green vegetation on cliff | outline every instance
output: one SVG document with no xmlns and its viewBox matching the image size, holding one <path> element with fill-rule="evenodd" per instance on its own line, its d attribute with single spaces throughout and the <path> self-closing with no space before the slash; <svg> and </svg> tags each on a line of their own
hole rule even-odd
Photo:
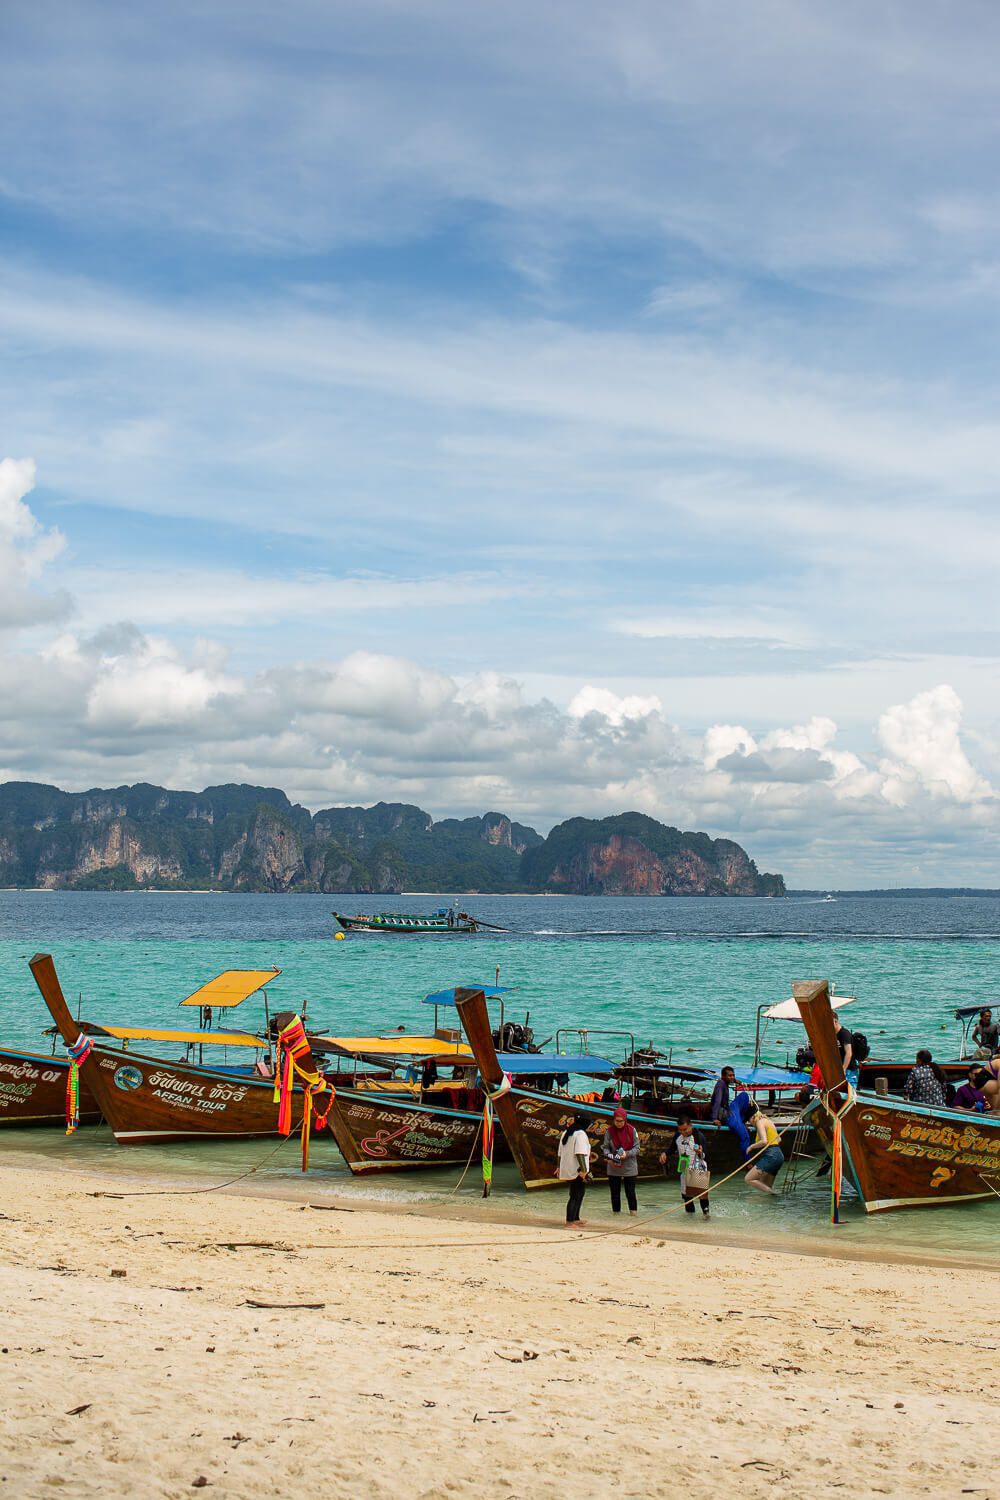
<svg viewBox="0 0 1000 1500">
<path fill-rule="evenodd" d="M 587 894 L 785 894 L 781 876 L 761 875 L 740 845 L 700 833 L 683 833 L 636 812 L 598 820 L 575 818 L 559 825 L 546 838 L 500 813 L 437 822 L 414 805 L 381 802 L 372 807 L 331 808 L 312 815 L 277 789 L 237 785 L 211 787 L 202 792 L 175 792 L 145 784 L 73 794 L 31 782 L 0 784 L 0 885 L 122 890 L 144 888 L 393 893 L 406 889 L 446 892 L 558 891 Z"/>
</svg>

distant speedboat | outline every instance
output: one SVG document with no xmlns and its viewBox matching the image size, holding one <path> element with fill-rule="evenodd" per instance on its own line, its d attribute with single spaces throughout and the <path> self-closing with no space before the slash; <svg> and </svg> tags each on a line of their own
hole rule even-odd
<svg viewBox="0 0 1000 1500">
<path fill-rule="evenodd" d="M 821 899 L 826 903 L 835 902 L 836 898 L 830 893 L 828 893 Z"/>
<path fill-rule="evenodd" d="M 354 916 L 347 916 L 336 912 L 332 913 L 341 927 L 346 931 L 361 931 L 377 933 L 412 934 L 422 934 L 431 933 L 449 935 L 475 933 L 482 927 L 492 925 L 481 922 L 454 905 L 449 908 L 439 910 L 429 915 L 394 913 L 362 914 Z"/>
</svg>

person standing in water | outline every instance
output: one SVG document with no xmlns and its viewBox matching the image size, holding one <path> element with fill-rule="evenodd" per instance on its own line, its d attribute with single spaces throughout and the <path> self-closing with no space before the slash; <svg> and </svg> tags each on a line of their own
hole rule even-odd
<svg viewBox="0 0 1000 1500">
<path fill-rule="evenodd" d="M 614 1111 L 611 1123 L 605 1131 L 602 1143 L 602 1150 L 610 1191 L 612 1212 L 618 1215 L 621 1211 L 621 1194 L 624 1186 L 630 1217 L 637 1214 L 636 1182 L 638 1174 L 639 1139 L 635 1128 L 628 1122 L 625 1109 L 619 1104 Z"/>
<path fill-rule="evenodd" d="M 780 1136 L 773 1122 L 759 1110 L 746 1122 L 755 1128 L 756 1135 L 750 1146 L 751 1167 L 744 1180 L 748 1185 L 768 1193 L 774 1193 L 773 1183 L 785 1160 L 780 1144 Z"/>
<path fill-rule="evenodd" d="M 590 1170 L 591 1144 L 587 1131 L 592 1122 L 590 1116 L 578 1111 L 560 1139 L 558 1165 L 555 1175 L 569 1184 L 566 1217 L 567 1227 L 581 1228 L 587 1223 L 580 1218 L 580 1211 L 586 1190 Z"/>
<path fill-rule="evenodd" d="M 704 1188 L 693 1186 L 689 1181 L 689 1173 L 708 1174 L 707 1145 L 703 1132 L 695 1129 L 690 1116 L 679 1115 L 676 1135 L 668 1150 L 660 1154 L 659 1161 L 664 1166 L 676 1156 L 680 1179 L 681 1194 L 687 1214 L 694 1215 L 696 1201 L 700 1201 L 702 1213 L 705 1218 L 710 1217 L 710 1206 L 707 1192 Z"/>
</svg>

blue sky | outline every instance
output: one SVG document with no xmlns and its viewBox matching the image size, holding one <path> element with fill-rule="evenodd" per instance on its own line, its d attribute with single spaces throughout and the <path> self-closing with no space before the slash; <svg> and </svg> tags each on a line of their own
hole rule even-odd
<svg viewBox="0 0 1000 1500">
<path fill-rule="evenodd" d="M 142 779 L 189 787 L 227 779 L 275 782 L 311 807 L 405 797 L 441 816 L 496 807 L 544 829 L 563 816 L 640 808 L 670 822 L 730 835 L 799 884 L 998 884 L 996 787 L 1000 782 L 996 345 L 1000 265 L 997 255 L 995 9 L 924 4 L 508 4 L 181 4 L 139 12 L 121 3 L 12 4 L 0 20 L 7 72 L 0 108 L 0 507 L 3 655 L 0 774 L 80 787 Z"/>
</svg>

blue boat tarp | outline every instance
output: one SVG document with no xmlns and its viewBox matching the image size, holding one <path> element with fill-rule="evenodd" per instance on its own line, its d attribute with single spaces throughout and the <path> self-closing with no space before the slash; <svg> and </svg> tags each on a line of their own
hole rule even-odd
<svg viewBox="0 0 1000 1500">
<path fill-rule="evenodd" d="M 735 1070 L 738 1081 L 751 1086 L 771 1085 L 776 1086 L 780 1085 L 801 1087 L 809 1081 L 809 1073 L 801 1070 L 762 1064 L 748 1069 L 741 1069 L 737 1066 Z"/>
<path fill-rule="evenodd" d="M 455 1006 L 455 1000 L 456 988 L 463 988 L 473 990 L 482 990 L 487 999 L 507 994 L 512 993 L 510 988 L 470 984 L 447 989 L 427 995 L 422 1003 L 431 1004 L 439 1006 Z"/>
<path fill-rule="evenodd" d="M 956 1019 L 964 1021 L 974 1016 L 978 1016 L 983 1009 L 989 1009 L 995 1012 L 1000 1009 L 1000 1003 L 996 1002 L 992 1004 L 986 1004 L 980 1003 L 956 1009 L 954 1013 Z"/>
<path fill-rule="evenodd" d="M 571 1074 L 610 1077 L 614 1074 L 615 1065 L 607 1059 L 592 1055 L 539 1053 L 498 1053 L 498 1061 L 504 1072 L 516 1075 L 538 1074 L 551 1075 Z"/>
</svg>

